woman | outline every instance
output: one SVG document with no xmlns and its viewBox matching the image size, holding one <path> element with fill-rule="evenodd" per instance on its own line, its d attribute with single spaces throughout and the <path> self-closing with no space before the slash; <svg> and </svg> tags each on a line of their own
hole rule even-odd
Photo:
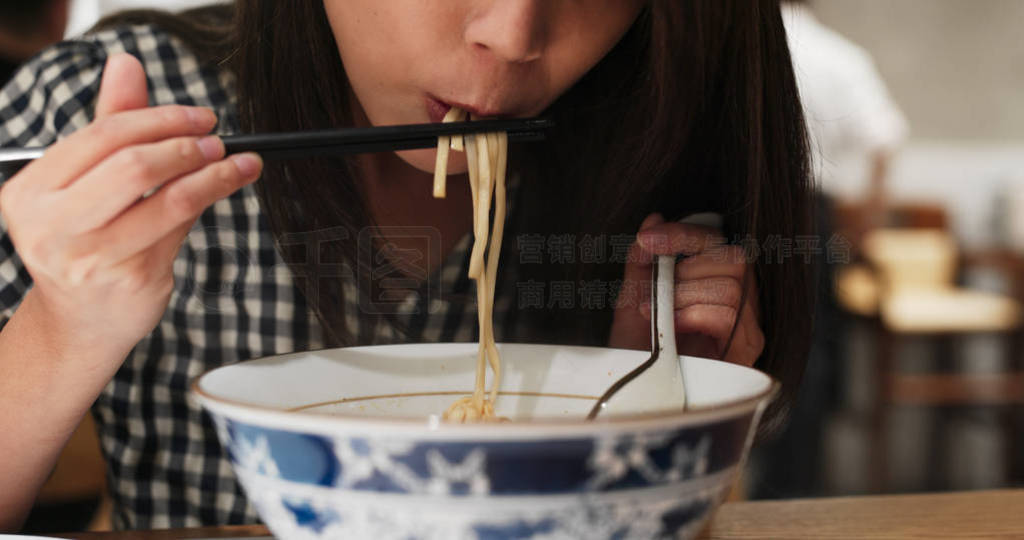
<svg viewBox="0 0 1024 540">
<path fill-rule="evenodd" d="M 653 254 L 690 254 L 677 266 L 677 325 L 681 351 L 755 365 L 783 379 L 790 392 L 800 373 L 809 325 L 809 268 L 794 259 L 752 249 L 807 233 L 806 155 L 801 115 L 776 1 L 462 0 L 441 4 L 404 0 L 382 4 L 371 0 L 238 1 L 234 7 L 209 8 L 178 18 L 154 13 L 123 15 L 83 40 L 60 45 L 37 58 L 5 89 L 0 107 L 4 145 L 59 144 L 0 188 L 0 211 L 5 219 L 0 296 L 7 321 L 0 340 L 0 430 L 11 435 L 1 443 L 2 523 L 15 527 L 71 430 L 94 401 L 119 527 L 147 528 L 255 520 L 235 482 L 208 420 L 185 397 L 189 379 L 218 364 L 292 351 L 351 344 L 475 339 L 476 315 L 465 267 L 471 220 L 466 182 L 453 177 L 446 200 L 429 198 L 434 151 L 262 163 L 256 155 L 224 156 L 223 144 L 209 130 L 259 132 L 434 121 L 452 104 L 482 115 L 550 116 L 558 125 L 545 143 L 511 147 L 512 204 L 495 315 L 498 339 L 648 348 L 650 315 L 633 286 L 648 279 Z M 678 224 L 676 220 L 700 211 L 722 215 L 722 231 Z M 581 301 L 583 284 L 604 286 L 615 302 Z M 388 290 L 388 276 L 412 281 L 411 290 Z M 426 253 L 411 238 L 424 231 L 435 241 Z M 541 303 L 520 294 L 539 285 L 547 289 Z M 606 247 L 603 256 L 576 250 L 586 242 Z M 465 162 L 455 153 L 449 170 L 464 174 Z M 620 240 L 643 229 L 636 242 Z"/>
</svg>

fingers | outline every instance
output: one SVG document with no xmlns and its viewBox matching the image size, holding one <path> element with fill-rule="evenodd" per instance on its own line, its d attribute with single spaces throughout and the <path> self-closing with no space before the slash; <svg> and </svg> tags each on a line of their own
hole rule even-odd
<svg viewBox="0 0 1024 540">
<path fill-rule="evenodd" d="M 759 357 L 764 347 L 764 338 L 758 319 L 759 312 L 756 286 L 751 279 L 744 280 L 745 265 L 740 264 L 718 268 L 715 264 L 696 264 L 691 268 L 684 268 L 681 261 L 677 266 L 677 274 L 700 275 L 711 276 L 685 280 L 677 280 L 674 291 L 675 329 L 680 336 L 678 341 L 680 353 L 719 358 L 726 354 L 728 361 L 749 365 Z M 646 322 L 650 322 L 651 308 L 649 303 L 645 302 L 640 305 L 640 312 Z M 722 269 L 725 276 L 716 272 Z M 747 291 L 744 296 L 744 283 Z"/>
<path fill-rule="evenodd" d="M 149 108 L 146 76 L 138 60 L 126 53 L 110 57 L 105 67 L 96 107 L 96 118 L 92 123 L 53 145 L 42 158 L 28 165 L 14 180 L 40 190 L 60 190 L 120 149 L 132 145 L 151 143 L 173 137 L 205 135 L 211 131 L 217 122 L 215 114 L 210 109 L 173 105 Z"/>
<path fill-rule="evenodd" d="M 61 189 L 117 151 L 127 146 L 157 142 L 168 138 L 184 136 L 200 136 L 209 133 L 217 122 L 216 117 L 210 109 L 172 105 L 117 113 L 94 122 L 52 146 L 42 158 L 30 164 L 21 175 L 32 178 L 32 183 L 46 189 Z"/>
<path fill-rule="evenodd" d="M 675 222 L 663 222 L 639 232 L 637 238 L 637 244 L 647 256 L 660 255 L 694 255 L 705 251 L 711 248 L 725 244 L 725 238 L 715 229 L 694 225 Z"/>
<path fill-rule="evenodd" d="M 625 282 L 640 283 L 649 282 L 651 277 L 651 263 L 656 255 L 675 255 L 679 254 L 694 255 L 708 249 L 712 249 L 724 245 L 724 238 L 712 229 L 704 227 L 673 222 L 666 222 L 660 214 L 655 213 L 648 216 L 641 225 L 637 237 L 628 254 L 623 278 Z"/>
<path fill-rule="evenodd" d="M 624 288 L 619 293 L 616 304 L 616 310 L 609 338 L 609 346 L 616 348 L 644 349 L 650 347 L 650 320 L 639 316 L 637 308 L 642 291 L 634 289 Z M 650 283 L 652 257 L 645 253 L 635 241 L 628 252 L 623 277 L 624 284 L 635 284 Z M 659 214 L 652 214 L 645 219 L 640 227 L 641 231 L 658 225 L 664 222 L 664 218 Z"/>
<path fill-rule="evenodd" d="M 760 357 L 765 345 L 765 338 L 756 319 L 755 310 L 746 304 L 738 313 L 734 307 L 703 304 L 696 304 L 675 312 L 676 333 L 693 336 L 705 336 L 714 342 L 714 357 L 723 359 L 730 362 L 750 366 Z M 688 343 L 701 344 L 701 339 L 687 339 L 685 337 L 680 340 L 680 353 L 701 355 L 703 351 L 689 351 L 684 349 Z M 735 320 L 739 313 L 739 321 Z"/>
<path fill-rule="evenodd" d="M 150 144 L 130 147 L 117 152 L 94 168 L 63 191 L 56 215 L 68 222 L 68 230 L 78 234 L 96 229 L 104 225 L 135 203 L 146 193 L 170 180 L 186 175 L 223 158 L 225 150 L 222 142 L 218 137 L 211 136 L 200 139 L 195 137 L 181 137 Z"/>
<path fill-rule="evenodd" d="M 676 267 L 676 281 L 683 281 L 695 280 L 718 276 L 731 277 L 741 280 L 746 270 L 748 259 L 743 248 L 739 246 L 727 245 L 713 247 L 702 253 L 680 260 Z"/>
<path fill-rule="evenodd" d="M 659 255 L 688 255 L 675 265 L 674 316 L 680 353 L 720 358 L 725 355 L 728 361 L 750 365 L 759 357 L 764 347 L 764 337 L 758 321 L 757 290 L 753 280 L 746 275 L 750 264 L 742 247 L 727 244 L 725 239 L 716 229 L 690 224 L 667 222 L 659 215 L 653 214 L 645 220 L 630 251 L 624 274 L 624 283 L 650 283 L 651 263 Z M 650 303 L 636 298 L 619 299 L 609 344 L 634 348 L 644 339 L 649 339 Z"/>
<path fill-rule="evenodd" d="M 683 298 L 679 298 L 678 285 L 675 318 L 675 329 L 678 334 L 691 335 L 690 339 L 680 338 L 680 351 L 685 354 L 701 354 L 686 349 L 687 346 L 698 346 L 704 343 L 698 339 L 691 339 L 693 335 L 702 335 L 712 339 L 715 345 L 714 357 L 745 365 L 752 365 L 764 350 L 765 338 L 759 322 L 759 312 L 756 286 L 749 279 L 745 297 L 743 293 L 743 281 L 730 278 L 718 278 L 722 280 L 720 285 L 714 286 L 705 282 L 700 292 L 692 292 L 696 287 L 681 287 L 692 291 L 683 293 Z"/>
<path fill-rule="evenodd" d="M 651 265 L 653 258 L 651 254 L 645 250 L 638 242 L 634 242 L 627 255 L 627 261 L 624 272 L 624 280 L 638 283 L 647 282 L 651 279 Z M 650 214 L 641 224 L 640 231 L 642 232 L 658 226 L 664 223 L 664 218 L 659 214 Z"/>
<path fill-rule="evenodd" d="M 757 311 L 752 303 L 747 303 L 741 311 L 740 319 L 731 343 L 728 344 L 729 348 L 725 353 L 724 360 L 748 366 L 752 366 L 761 355 L 765 346 L 765 337 L 757 320 Z"/>
<path fill-rule="evenodd" d="M 229 158 L 209 165 L 198 171 L 171 182 L 154 195 L 138 203 L 107 226 L 88 235 L 89 241 L 83 243 L 82 249 L 86 252 L 99 251 L 98 259 L 111 266 L 148 249 L 178 228 L 190 223 L 210 205 L 257 179 L 262 169 L 262 161 L 257 154 L 236 154 Z"/>
<path fill-rule="evenodd" d="M 672 222 L 666 222 L 660 214 L 655 213 L 648 216 L 641 225 L 635 242 L 628 253 L 624 279 L 640 282 L 650 280 L 650 265 L 656 255 L 696 255 L 706 251 L 710 252 L 725 245 L 725 239 L 714 229 L 695 225 Z"/>
<path fill-rule="evenodd" d="M 675 290 L 675 309 L 678 310 L 696 304 L 702 304 L 726 306 L 735 308 L 739 306 L 742 299 L 742 292 L 739 279 L 731 277 L 713 277 L 676 283 Z"/>
<path fill-rule="evenodd" d="M 714 277 L 682 283 L 676 283 L 674 294 L 674 308 L 676 312 L 695 305 L 710 305 L 728 307 L 735 311 L 744 300 L 740 281 L 731 277 Z M 649 301 L 644 301 L 639 306 L 644 318 L 649 321 L 651 313 L 651 306 Z M 730 326 L 734 321 L 729 321 Z"/>
<path fill-rule="evenodd" d="M 701 334 L 714 338 L 719 356 L 724 349 L 737 319 L 737 308 L 732 306 L 701 304 L 694 304 L 675 311 L 675 323 L 677 334 Z"/>
<path fill-rule="evenodd" d="M 107 61 L 104 70 L 96 106 L 95 115 L 97 119 L 109 116 L 117 112 L 145 108 L 148 104 L 148 94 L 146 77 L 142 64 L 133 56 L 125 52 L 111 56 Z"/>
</svg>

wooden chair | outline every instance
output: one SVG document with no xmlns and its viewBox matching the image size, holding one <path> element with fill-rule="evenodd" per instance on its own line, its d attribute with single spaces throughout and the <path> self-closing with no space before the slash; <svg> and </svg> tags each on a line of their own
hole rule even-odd
<svg viewBox="0 0 1024 540">
<path fill-rule="evenodd" d="M 831 219 L 836 234 L 844 236 L 851 246 L 851 257 L 856 260 L 863 260 L 863 244 L 870 232 L 879 228 L 906 228 L 919 229 L 923 228 L 949 230 L 949 217 L 943 206 L 924 202 L 888 202 L 882 209 L 866 201 L 836 201 L 832 202 Z"/>
<path fill-rule="evenodd" d="M 1020 365 L 1019 330 L 1021 326 L 1021 304 L 1011 296 L 966 289 L 955 284 L 961 260 L 954 240 L 948 232 L 934 228 L 900 228 L 871 230 L 864 236 L 861 251 L 866 264 L 845 269 L 838 278 L 837 293 L 841 304 L 852 312 L 864 317 L 873 317 L 878 345 L 875 369 L 877 396 L 871 415 L 872 446 L 871 481 L 876 492 L 883 490 L 888 476 L 886 424 L 887 410 L 893 405 L 951 406 L 980 405 L 1006 405 L 1008 460 L 1018 460 L 1013 434 L 1014 406 L 1024 404 L 1024 371 Z M 951 371 L 952 363 L 947 361 L 952 342 L 958 337 L 970 334 L 991 334 L 1007 341 L 1009 373 L 974 374 Z M 894 356 L 897 344 L 909 337 L 922 337 L 930 341 L 941 368 L 940 372 L 906 373 L 899 370 Z"/>
</svg>

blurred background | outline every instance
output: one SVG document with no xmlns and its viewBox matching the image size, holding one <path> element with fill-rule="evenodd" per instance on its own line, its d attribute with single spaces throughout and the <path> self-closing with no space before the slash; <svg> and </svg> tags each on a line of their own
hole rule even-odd
<svg viewBox="0 0 1024 540">
<path fill-rule="evenodd" d="M 79 35 L 89 29 L 101 16 L 123 10 L 130 9 L 162 9 L 172 11 L 177 11 L 216 3 L 218 0 L 70 0 L 71 8 L 67 32 L 68 36 Z"/>
<path fill-rule="evenodd" d="M 1018 37 L 1018 22 L 1024 19 L 1024 3 L 1017 0 L 857 0 L 815 0 L 783 3 L 784 14 L 817 161 L 815 170 L 823 192 L 819 221 L 827 238 L 848 240 L 849 257 L 827 250 L 813 353 L 797 407 L 785 432 L 757 450 L 747 488 L 749 497 L 770 498 L 992 488 L 1024 484 L 1024 426 L 1024 367 L 1020 345 L 1020 303 L 1024 297 L 1024 126 L 1024 41 Z"/>
<path fill-rule="evenodd" d="M 813 350 L 801 394 L 786 427 L 756 448 L 740 497 L 773 498 L 977 489 L 1024 485 L 1024 353 L 1021 343 L 1021 304 L 1024 300 L 1024 98 L 1024 42 L 1019 35 L 1024 6 L 1020 0 L 815 0 L 784 3 L 783 9 L 815 154 L 815 173 L 821 189 L 818 217 L 822 235 L 811 247 L 823 266 Z M 27 533 L 103 528 L 103 470 L 94 433 L 87 418 L 41 497 Z M 210 2 L 205 0 L 60 0 L 37 2 L 51 7 L 24 9 L 29 3 L 17 0 L 0 10 L 0 57 L 13 65 L 27 58 L 24 49 L 84 32 L 103 14 L 126 8 L 147 7 L 176 10 Z M 30 32 L 25 16 L 44 21 Z"/>
</svg>

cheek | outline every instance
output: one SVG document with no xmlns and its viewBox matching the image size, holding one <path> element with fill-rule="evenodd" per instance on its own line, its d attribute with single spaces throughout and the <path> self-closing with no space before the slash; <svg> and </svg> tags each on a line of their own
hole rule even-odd
<svg viewBox="0 0 1024 540">
<path fill-rule="evenodd" d="M 375 125 L 406 123 L 401 116 L 410 105 L 405 98 L 410 88 L 414 88 L 423 72 L 422 58 L 430 58 L 437 53 L 433 41 L 428 38 L 436 21 L 427 19 L 422 4 L 411 0 L 391 0 L 385 3 L 374 0 L 327 0 L 324 5 L 351 88 L 371 123 Z"/>
<path fill-rule="evenodd" d="M 554 33 L 549 47 L 546 72 L 550 74 L 553 87 L 559 95 L 567 90 L 602 60 L 619 42 L 635 22 L 643 6 L 643 2 L 636 0 L 588 0 L 587 8 L 583 10 L 565 11 L 558 14 L 558 31 Z"/>
<path fill-rule="evenodd" d="M 397 40 L 384 40 L 374 29 L 390 26 L 387 14 L 379 11 L 363 7 L 365 0 L 344 0 L 352 4 L 342 5 L 336 2 L 329 2 L 328 18 L 347 74 L 353 84 L 368 81 L 384 82 L 380 79 L 395 62 L 402 62 L 402 56 L 397 48 Z"/>
</svg>

